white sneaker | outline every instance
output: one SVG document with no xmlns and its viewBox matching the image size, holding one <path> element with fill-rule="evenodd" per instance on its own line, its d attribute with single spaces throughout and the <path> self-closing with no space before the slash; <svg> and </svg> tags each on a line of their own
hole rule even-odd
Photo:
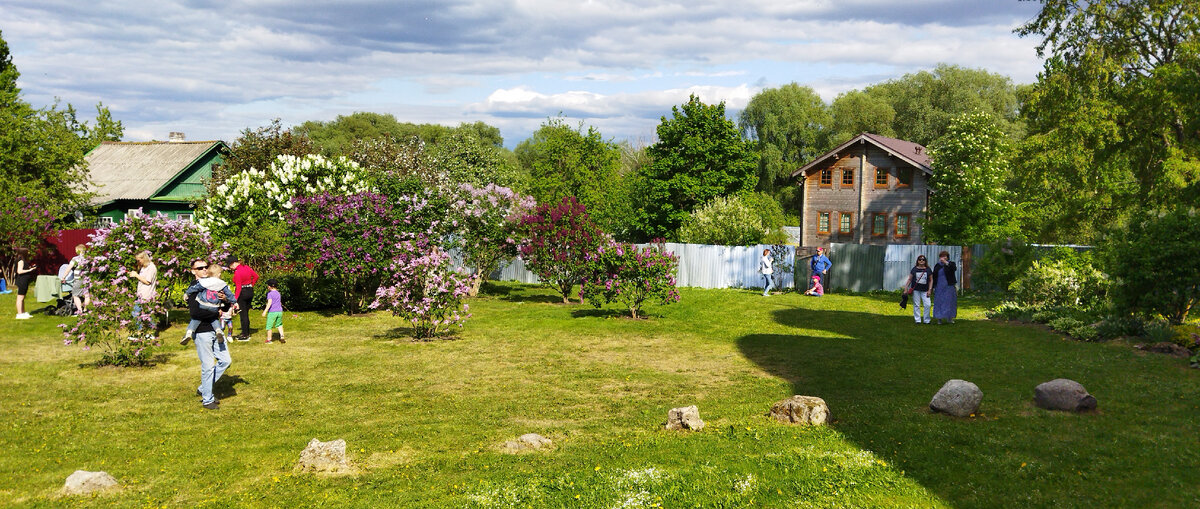
<svg viewBox="0 0 1200 509">
<path fill-rule="evenodd" d="M 15 319 L 22 320 L 26 319 L 30 319 L 32 318 L 31 314 L 27 313 L 20 313 L 15 316 Z"/>
</svg>

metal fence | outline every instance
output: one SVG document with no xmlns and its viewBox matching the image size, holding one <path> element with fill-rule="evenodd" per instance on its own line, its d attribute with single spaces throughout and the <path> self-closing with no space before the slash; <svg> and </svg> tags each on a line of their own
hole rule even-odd
<svg viewBox="0 0 1200 509">
<path fill-rule="evenodd" d="M 944 250 L 950 252 L 950 260 L 962 267 L 961 246 L 917 245 L 871 245 L 834 243 L 830 245 L 829 257 L 832 263 L 828 285 L 830 289 L 844 289 L 860 292 L 879 290 L 892 290 L 900 288 L 908 278 L 909 272 L 914 265 L 917 256 L 924 254 L 930 262 L 930 267 L 936 262 L 938 253 Z"/>
<path fill-rule="evenodd" d="M 674 252 L 679 259 L 677 274 L 677 285 L 681 287 L 716 288 L 741 288 L 762 287 L 762 281 L 757 268 L 764 249 L 773 249 L 772 245 L 744 246 L 725 246 L 673 243 L 666 243 L 663 248 L 669 252 Z M 519 257 L 490 275 L 493 280 L 533 283 L 541 282 L 537 275 L 527 270 L 523 261 Z M 786 246 L 787 251 L 783 255 L 783 263 L 775 267 L 776 285 L 781 288 L 790 288 L 794 286 L 793 271 L 787 268 L 795 265 L 795 247 Z M 639 244 L 644 248 L 648 244 Z"/>
</svg>

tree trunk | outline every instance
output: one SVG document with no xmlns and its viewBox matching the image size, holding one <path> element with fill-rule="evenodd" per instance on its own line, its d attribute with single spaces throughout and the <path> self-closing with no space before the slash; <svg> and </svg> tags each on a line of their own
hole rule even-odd
<svg viewBox="0 0 1200 509">
<path fill-rule="evenodd" d="M 478 296 L 481 286 L 484 280 L 481 274 L 477 272 L 470 277 L 470 286 L 468 292 L 468 297 L 474 297 Z"/>
</svg>

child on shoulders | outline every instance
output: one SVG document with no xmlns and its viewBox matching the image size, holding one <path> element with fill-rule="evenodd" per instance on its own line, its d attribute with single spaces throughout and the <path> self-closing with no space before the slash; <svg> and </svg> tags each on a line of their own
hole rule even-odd
<svg viewBox="0 0 1200 509">
<path fill-rule="evenodd" d="M 235 301 L 234 294 L 225 281 L 220 278 L 221 268 L 215 264 L 208 269 L 211 276 L 199 279 L 183 292 L 188 296 L 195 294 L 197 302 L 200 308 L 218 312 L 218 319 L 211 323 L 212 327 L 219 342 L 223 343 L 225 339 L 224 328 L 222 322 L 223 313 L 227 313 L 229 309 L 227 304 Z M 180 344 L 185 345 L 193 339 L 195 331 L 200 324 L 199 320 L 192 319 L 189 323 L 188 327 Z"/>
</svg>

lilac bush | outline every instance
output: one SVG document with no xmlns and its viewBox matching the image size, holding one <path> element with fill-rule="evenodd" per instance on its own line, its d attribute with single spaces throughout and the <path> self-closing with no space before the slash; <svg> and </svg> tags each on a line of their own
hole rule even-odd
<svg viewBox="0 0 1200 509">
<path fill-rule="evenodd" d="M 156 317 L 165 316 L 175 297 L 175 289 L 192 281 L 194 277 L 189 270 L 191 260 L 195 258 L 216 259 L 228 254 L 225 246 L 215 247 L 210 235 L 194 222 L 169 219 L 161 213 L 154 216 L 144 215 L 140 210 L 128 216 L 125 221 L 98 231 L 89 242 L 78 281 L 92 296 L 90 309 L 73 324 L 66 323 L 59 326 L 64 330 L 64 344 L 82 344 L 85 349 L 98 348 L 102 350 L 99 364 L 129 366 L 147 364 L 158 346 Z M 140 316 L 133 316 L 138 265 L 134 255 L 143 250 L 149 250 L 158 272 L 157 297 L 152 303 L 142 303 Z M 137 333 L 139 322 L 142 333 Z"/>
<path fill-rule="evenodd" d="M 680 296 L 676 288 L 676 274 L 678 259 L 674 253 L 665 251 L 661 245 L 653 245 L 643 248 L 630 244 L 613 243 L 602 247 L 587 255 L 589 273 L 582 286 L 581 293 L 591 303 L 598 308 L 607 303 L 617 302 L 626 306 L 635 320 L 640 317 L 643 306 L 650 300 L 665 305 L 680 301 Z"/>
<path fill-rule="evenodd" d="M 451 208 L 454 214 L 453 223 L 457 246 L 461 252 L 464 264 L 472 269 L 470 276 L 470 296 L 477 295 L 480 286 L 503 262 L 517 256 L 520 237 L 520 220 L 537 206 L 532 197 L 521 195 L 508 188 L 490 184 L 482 188 L 463 183 L 459 189 L 460 196 Z"/>
<path fill-rule="evenodd" d="M 538 275 L 541 280 L 555 287 L 562 296 L 563 302 L 567 304 L 573 286 L 582 282 L 588 271 L 586 258 L 600 246 L 609 243 L 610 239 L 593 223 L 584 206 L 572 196 L 567 196 L 558 205 L 540 204 L 533 213 L 525 216 L 521 222 L 524 239 L 519 252 L 527 267 Z"/>
<path fill-rule="evenodd" d="M 466 275 L 452 270 L 450 257 L 442 250 L 430 245 L 423 235 L 412 241 L 404 243 L 389 268 L 389 275 L 377 290 L 375 299 L 370 305 L 370 309 L 385 309 L 410 321 L 413 325 L 413 336 L 419 339 L 435 337 L 453 326 L 461 327 L 470 314 L 468 305 L 461 301 L 468 296 L 470 278 Z"/>
<path fill-rule="evenodd" d="M 318 275 L 329 279 L 332 289 L 342 293 L 344 310 L 348 313 L 362 312 L 373 298 L 379 285 L 391 272 L 394 259 L 409 244 L 439 237 L 442 225 L 428 199 L 421 196 L 406 196 L 394 198 L 368 191 L 345 195 L 328 192 L 294 199 L 294 206 L 288 217 L 287 241 L 290 259 L 310 267 Z"/>
</svg>

